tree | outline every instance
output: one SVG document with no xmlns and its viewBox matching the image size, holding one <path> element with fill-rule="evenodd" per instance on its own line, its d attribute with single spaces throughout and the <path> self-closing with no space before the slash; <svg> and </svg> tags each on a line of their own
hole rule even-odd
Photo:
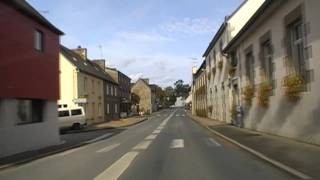
<svg viewBox="0 0 320 180">
<path fill-rule="evenodd" d="M 165 97 L 165 106 L 168 107 L 175 104 L 176 101 L 176 97 L 175 92 L 173 87 L 169 86 L 167 87 L 166 87 L 164 91 Z"/>
<path fill-rule="evenodd" d="M 174 85 L 175 88 L 174 89 L 176 96 L 176 97 L 180 97 L 187 98 L 189 94 L 189 92 L 191 88 L 189 85 L 190 84 L 184 84 L 184 81 L 183 80 L 179 80 L 175 82 Z"/>
</svg>

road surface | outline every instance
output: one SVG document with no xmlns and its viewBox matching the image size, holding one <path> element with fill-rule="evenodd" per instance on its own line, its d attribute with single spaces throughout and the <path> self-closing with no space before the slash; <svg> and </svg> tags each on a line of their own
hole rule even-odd
<svg viewBox="0 0 320 180">
<path fill-rule="evenodd" d="M 215 136 L 197 124 L 187 116 L 183 109 L 172 109 L 154 113 L 148 120 L 127 129 L 118 134 L 106 139 L 101 138 L 91 144 L 50 156 L 19 166 L 0 171 L 0 180 L 7 180 L 98 180 L 111 180 L 115 179 L 126 180 L 219 180 L 247 180 L 251 179 L 268 180 L 277 180 L 294 179 L 293 177 L 261 160 L 245 152 L 231 144 Z"/>
</svg>

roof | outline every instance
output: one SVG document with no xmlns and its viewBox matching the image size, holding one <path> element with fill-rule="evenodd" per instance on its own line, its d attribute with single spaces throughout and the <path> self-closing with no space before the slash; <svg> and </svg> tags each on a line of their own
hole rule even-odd
<svg viewBox="0 0 320 180">
<path fill-rule="evenodd" d="M 198 73 L 200 73 L 201 69 L 205 69 L 206 61 L 204 60 L 201 65 L 198 69 L 195 74 L 195 76 L 198 76 Z"/>
<path fill-rule="evenodd" d="M 132 85 L 132 87 L 136 85 L 139 81 L 146 85 L 147 87 L 151 88 L 148 83 L 144 80 L 140 78 Z"/>
<path fill-rule="evenodd" d="M 39 23 L 45 26 L 51 30 L 52 31 L 60 35 L 63 35 L 64 33 L 52 24 L 35 9 L 25 0 L 5 0 L 4 2 L 8 4 L 18 11 L 19 11 L 27 16 L 31 17 L 33 19 Z"/>
<path fill-rule="evenodd" d="M 114 71 L 116 71 L 120 74 L 131 80 L 131 78 L 119 70 L 115 68 L 107 67 L 104 68 Z"/>
<path fill-rule="evenodd" d="M 237 34 L 227 45 L 224 49 L 223 51 L 224 53 L 228 53 L 233 46 L 234 48 L 234 46 L 245 33 L 249 30 L 252 25 L 256 23 L 256 22 L 266 11 L 274 2 L 279 2 L 281 1 L 271 0 L 266 0 L 261 6 L 248 21 L 241 29 Z"/>
<path fill-rule="evenodd" d="M 203 57 L 206 57 L 214 46 L 224 31 L 227 25 L 228 24 L 224 21 L 221 25 L 219 29 L 215 35 L 214 36 L 212 40 L 206 50 L 204 54 L 203 53 Z"/>
<path fill-rule="evenodd" d="M 109 75 L 97 65 L 92 62 L 88 59 L 84 59 L 79 55 L 73 51 L 61 45 L 60 48 L 60 52 L 65 56 L 67 60 L 75 66 L 81 71 L 96 77 L 113 83 L 115 84 L 119 84 L 113 80 L 110 75 Z"/>
</svg>

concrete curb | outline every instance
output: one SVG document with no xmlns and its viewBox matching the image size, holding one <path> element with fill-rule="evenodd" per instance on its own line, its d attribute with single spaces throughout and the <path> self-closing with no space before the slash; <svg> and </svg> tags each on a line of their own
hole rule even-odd
<svg viewBox="0 0 320 180">
<path fill-rule="evenodd" d="M 194 119 L 192 116 L 188 115 L 191 119 L 200 125 L 204 127 L 211 132 L 216 135 L 234 144 L 248 152 L 265 161 L 297 177 L 301 179 L 311 179 L 313 178 L 299 171 L 284 164 L 280 162 L 270 158 L 265 155 L 246 146 L 224 135 L 212 129 L 206 125 L 203 124 Z"/>
<path fill-rule="evenodd" d="M 89 141 L 86 141 L 70 146 L 55 150 L 45 153 L 41 154 L 28 158 L 11 163 L 3 165 L 0 166 L 0 171 L 14 167 L 24 164 L 49 156 L 63 152 L 69 150 L 84 146 L 90 144 L 92 144 L 87 142 Z M 142 120 L 132 124 L 126 126 L 118 127 L 120 128 L 125 127 L 129 127 L 135 125 L 136 125 L 145 121 L 149 119 L 147 118 L 142 119 Z M 91 130 L 92 131 L 102 130 L 109 129 L 109 128 L 101 128 L 97 129 Z M 83 132 L 90 132 L 88 131 L 80 131 Z M 111 129 L 117 129 L 115 128 L 110 128 Z M 79 133 L 81 132 L 76 132 Z"/>
</svg>

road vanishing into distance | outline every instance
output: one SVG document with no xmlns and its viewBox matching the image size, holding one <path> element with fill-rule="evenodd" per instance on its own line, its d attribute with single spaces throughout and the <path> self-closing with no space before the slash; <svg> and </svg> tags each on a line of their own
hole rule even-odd
<svg viewBox="0 0 320 180">
<path fill-rule="evenodd" d="M 112 180 L 116 179 L 125 180 L 234 180 L 247 180 L 251 179 L 264 180 L 270 180 L 295 179 L 288 174 L 259 159 L 229 143 L 213 135 L 204 128 L 200 126 L 187 116 L 184 109 L 168 109 L 152 114 L 148 120 L 134 126 L 128 128 L 120 133 L 105 139 L 99 137 L 100 140 L 87 145 L 49 156 L 18 166 L 0 171 L 0 180 Z"/>
</svg>

